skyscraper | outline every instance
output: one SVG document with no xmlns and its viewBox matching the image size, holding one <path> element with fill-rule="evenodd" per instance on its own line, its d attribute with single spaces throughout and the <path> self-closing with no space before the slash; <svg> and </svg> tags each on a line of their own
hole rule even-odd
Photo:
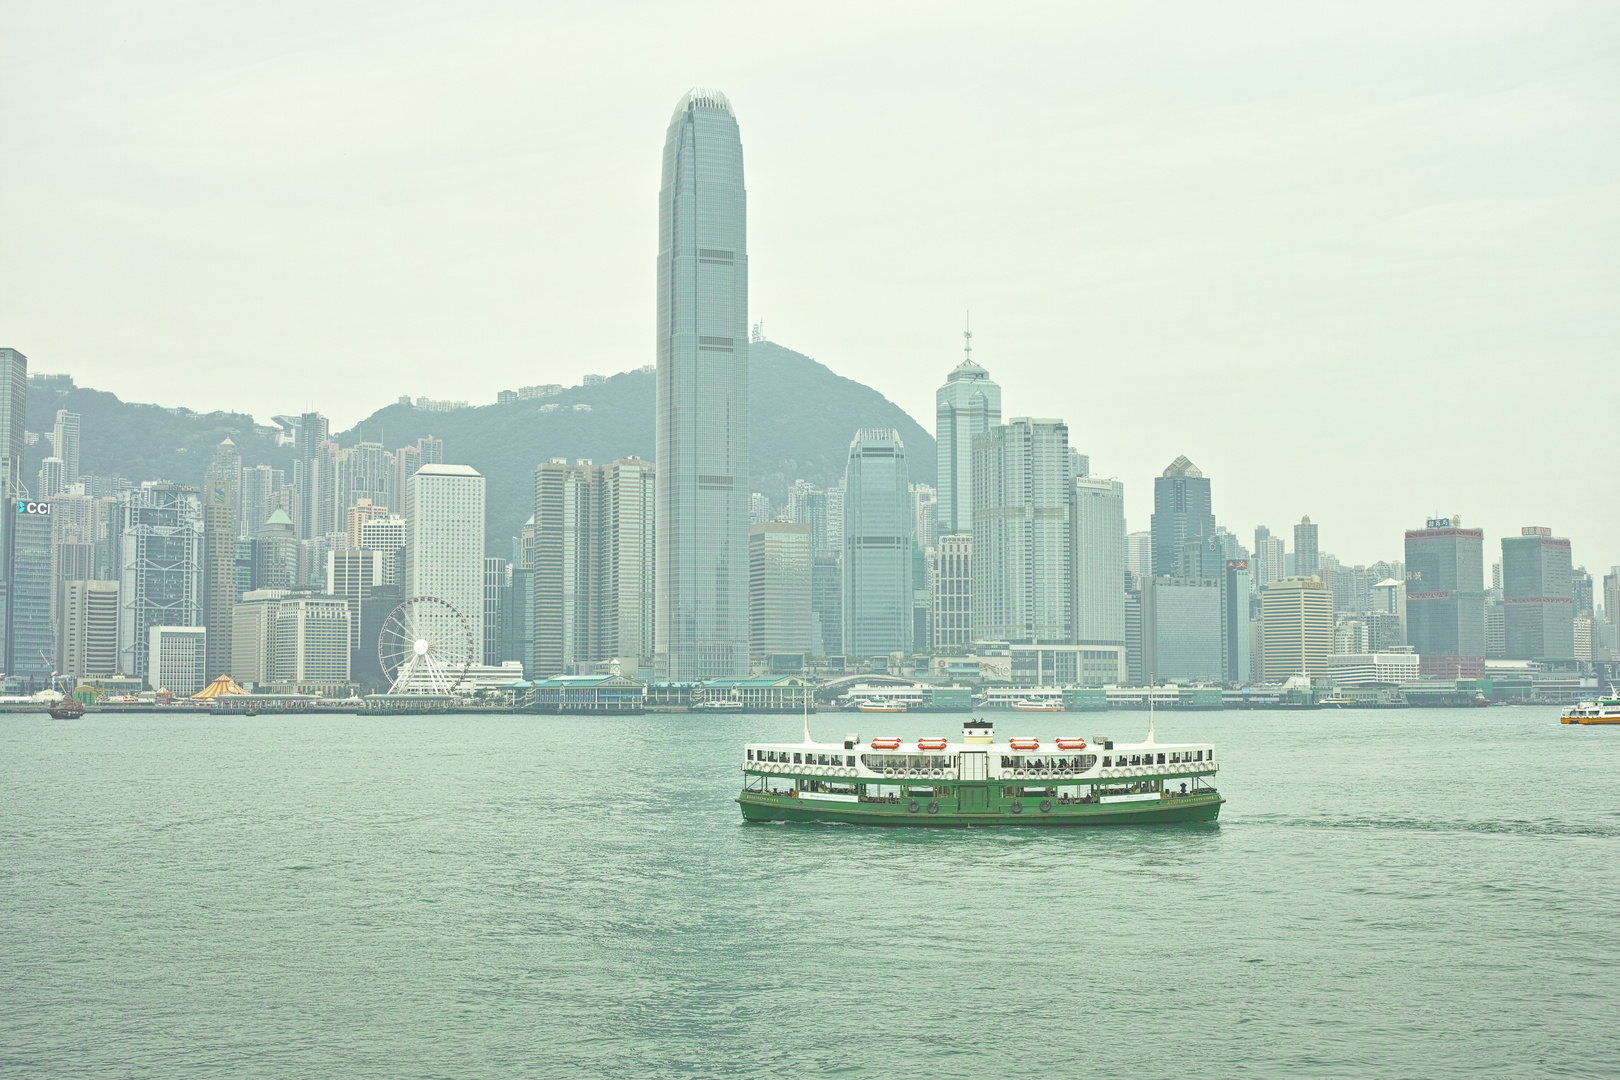
<svg viewBox="0 0 1620 1080">
<path fill-rule="evenodd" d="M 623 675 L 639 675 L 642 663 L 651 659 L 654 649 L 656 579 L 655 574 L 657 469 L 653 463 L 632 456 L 599 467 L 600 503 L 599 569 L 596 581 L 596 603 L 600 611 L 596 647 L 599 660 L 619 659 Z"/>
<path fill-rule="evenodd" d="M 840 655 L 843 649 L 842 578 L 842 557 L 840 553 L 831 552 L 813 555 L 811 573 L 811 606 L 812 648 L 817 655 Z"/>
<path fill-rule="evenodd" d="M 318 537 L 329 531 L 333 518 L 332 509 L 334 476 L 329 468 L 330 458 L 324 448 L 330 434 L 328 419 L 318 413 L 310 412 L 302 414 L 297 432 L 293 482 L 298 494 L 297 534 L 300 539 Z"/>
<path fill-rule="evenodd" d="M 1143 673 L 1147 681 L 1175 680 L 1199 682 L 1220 682 L 1225 678 L 1220 580 L 1213 578 L 1187 578 L 1157 575 L 1144 582 L 1141 597 Z M 1127 668 L 1131 664 L 1127 645 Z"/>
<path fill-rule="evenodd" d="M 932 628 L 932 645 L 935 650 L 964 649 L 971 641 L 971 569 L 973 538 L 969 533 L 941 535 L 935 548 L 933 580 Z"/>
<path fill-rule="evenodd" d="M 657 264 L 656 543 L 656 676 L 677 682 L 748 674 L 748 590 L 749 464 L 746 202 L 740 134 L 732 107 L 722 93 L 694 89 L 679 101 L 665 137 L 659 204 L 659 248 Z"/>
<path fill-rule="evenodd" d="M 936 391 L 937 506 L 936 523 L 939 534 L 971 533 L 973 528 L 973 500 L 972 481 L 974 440 L 1001 423 L 1001 390 L 985 369 L 971 360 L 971 332 L 964 332 L 966 357 L 948 376 L 945 384 Z"/>
<path fill-rule="evenodd" d="M 535 472 L 534 619 L 533 673 L 538 678 L 573 673 L 575 664 L 596 659 L 593 646 L 592 590 L 597 542 L 597 510 L 599 501 L 593 466 L 586 460 L 571 464 L 563 457 L 538 465 Z"/>
<path fill-rule="evenodd" d="M 511 603 L 512 585 L 512 564 L 505 558 L 486 556 L 484 561 L 483 650 L 486 664 L 494 665 L 501 662 L 503 650 L 503 631 L 506 620 L 506 610 Z"/>
<path fill-rule="evenodd" d="M 655 467 L 639 458 L 627 458 L 604 465 L 555 459 L 536 468 L 533 541 L 531 547 L 534 652 L 530 662 L 537 678 L 573 672 L 577 664 L 618 659 L 623 674 L 636 674 L 653 647 Z"/>
<path fill-rule="evenodd" d="M 274 508 L 273 499 L 284 487 L 284 472 L 266 465 L 258 465 L 242 470 L 242 491 L 239 499 L 240 513 L 238 524 L 238 536 L 250 538 L 255 536 Z"/>
<path fill-rule="evenodd" d="M 70 486 L 78 482 L 80 475 L 80 449 L 81 415 L 62 409 L 57 411 L 52 441 L 55 456 L 63 461 L 64 486 Z"/>
<path fill-rule="evenodd" d="M 151 680 L 148 667 L 152 644 L 151 627 L 197 627 L 198 635 L 183 638 L 183 649 L 197 648 L 197 667 L 205 667 L 202 608 L 203 522 L 196 489 L 171 483 L 148 481 L 130 495 L 125 508 L 120 547 L 119 633 L 120 669 L 124 675 Z"/>
<path fill-rule="evenodd" d="M 0 348 L 0 488 L 0 497 L 12 502 L 24 496 L 23 465 L 26 445 L 27 357 L 13 348 Z M 16 513 L 0 513 L 0 625 L 3 629 L 4 641 L 0 643 L 8 659 L 13 653 L 13 624 L 11 598 Z"/>
<path fill-rule="evenodd" d="M 52 622 L 52 524 L 49 503 L 19 499 L 6 509 L 14 534 L 12 572 L 9 597 L 12 609 L 11 651 L 6 660 L 6 674 L 22 680 L 27 688 L 42 689 L 48 684 L 55 651 Z"/>
<path fill-rule="evenodd" d="M 1125 646 L 1125 595 L 1124 582 L 1126 570 L 1124 500 L 1123 484 L 1119 481 L 1090 477 L 1076 477 L 1073 481 L 1071 509 L 1072 551 L 1072 599 L 1073 639 L 1076 644 Z"/>
<path fill-rule="evenodd" d="M 1020 417 L 994 428 L 974 441 L 972 481 L 974 554 L 971 622 L 974 640 L 1060 644 L 1072 641 L 1069 505 L 1070 501 L 1068 427 L 1060 420 Z"/>
<path fill-rule="evenodd" d="M 1146 531 L 1127 533 L 1125 542 L 1126 548 L 1126 567 L 1132 573 L 1149 576 L 1152 572 L 1152 552 L 1151 533 Z"/>
<path fill-rule="evenodd" d="M 290 590 L 298 584 L 299 542 L 294 534 L 293 521 L 286 511 L 278 507 L 274 509 L 258 529 L 253 541 L 253 557 L 252 589 L 257 590 Z"/>
<path fill-rule="evenodd" d="M 485 478 L 470 466 L 447 464 L 424 465 L 408 480 L 406 526 L 406 596 L 432 596 L 449 604 L 466 622 L 471 631 L 472 664 L 483 664 L 483 596 L 485 501 Z M 444 641 L 460 631 L 447 616 L 428 611 L 423 617 L 423 628 L 431 639 Z"/>
<path fill-rule="evenodd" d="M 808 654 L 813 650 L 811 603 L 812 553 L 812 527 L 807 523 L 766 522 L 750 528 L 750 640 L 755 662 L 764 662 L 773 654 Z"/>
<path fill-rule="evenodd" d="M 1300 523 L 1294 526 L 1295 575 L 1301 577 L 1322 576 L 1318 540 L 1318 527 L 1307 516 L 1302 518 Z"/>
<path fill-rule="evenodd" d="M 65 471 L 64 464 L 60 458 L 50 455 L 42 461 L 38 476 L 38 481 L 34 496 L 40 499 L 48 499 L 67 490 L 67 485 L 64 480 Z"/>
<path fill-rule="evenodd" d="M 1250 681 L 1252 659 L 1251 652 L 1250 597 L 1251 593 L 1250 570 L 1247 559 L 1228 559 L 1225 564 L 1221 585 L 1222 631 L 1224 678 L 1226 682 L 1239 686 Z"/>
<path fill-rule="evenodd" d="M 1405 531 L 1407 641 L 1419 655 L 1422 674 L 1443 678 L 1478 678 L 1484 676 L 1485 636 L 1483 530 L 1462 528 L 1454 518 L 1429 519 L 1424 529 Z"/>
<path fill-rule="evenodd" d="M 1274 537 L 1267 526 L 1257 526 L 1255 530 L 1255 546 L 1252 566 L 1254 587 L 1260 588 L 1285 576 L 1285 564 L 1286 546 L 1281 537 Z"/>
<path fill-rule="evenodd" d="M 1334 650 L 1334 621 L 1331 590 L 1321 581 L 1296 576 L 1279 580 L 1266 586 L 1260 594 L 1265 678 L 1269 681 L 1283 681 L 1293 676 L 1326 674 L 1327 658 Z"/>
<path fill-rule="evenodd" d="M 393 489 L 395 466 L 394 456 L 378 442 L 361 442 L 341 452 L 336 467 L 335 528 L 347 525 L 349 509 L 365 502 L 373 506 L 398 511 L 397 499 Z"/>
<path fill-rule="evenodd" d="M 1182 548 L 1186 541 L 1212 536 L 1215 528 L 1209 480 L 1184 454 L 1176 458 L 1154 482 L 1154 510 L 1151 520 L 1152 546 L 1152 572 L 1157 576 L 1173 575 L 1182 564 Z"/>
<path fill-rule="evenodd" d="M 202 514 L 203 522 L 203 625 L 207 628 L 205 665 L 207 677 L 211 679 L 230 672 L 233 609 L 239 598 L 236 586 L 235 547 L 236 537 L 232 507 L 235 491 L 233 477 L 210 470 L 204 482 Z"/>
<path fill-rule="evenodd" d="M 1532 526 L 1522 529 L 1521 536 L 1502 538 L 1502 553 L 1505 657 L 1511 659 L 1575 659 L 1574 642 L 1575 606 L 1572 593 L 1572 561 L 1570 540 L 1553 537 L 1549 528 Z"/>
<path fill-rule="evenodd" d="M 861 658 L 911 651 L 913 624 L 912 516 L 909 489 L 909 472 L 903 444 L 893 429 L 862 429 L 851 443 L 845 478 L 843 589 L 844 652 Z"/>
<path fill-rule="evenodd" d="M 58 595 L 58 623 L 56 663 L 58 674 L 71 686 L 88 677 L 117 675 L 118 582 L 114 581 L 88 580 L 62 580 Z"/>
</svg>

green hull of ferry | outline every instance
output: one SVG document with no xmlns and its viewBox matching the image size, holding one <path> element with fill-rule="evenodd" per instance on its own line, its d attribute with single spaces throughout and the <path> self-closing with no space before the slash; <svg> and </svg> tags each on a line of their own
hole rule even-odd
<svg viewBox="0 0 1620 1080">
<path fill-rule="evenodd" d="M 1088 802 L 1033 796 L 1016 799 L 1000 798 L 998 788 L 994 785 L 979 789 L 984 795 L 965 797 L 972 810 L 961 810 L 962 797 L 903 797 L 896 801 L 825 801 L 812 797 L 745 792 L 737 798 L 746 822 L 821 822 L 903 827 L 959 827 L 1007 825 L 1045 827 L 1130 825 L 1214 821 L 1224 800 L 1213 788 L 1181 795 L 1166 792 L 1158 799 L 1118 802 Z M 969 786 L 957 785 L 958 792 Z"/>
</svg>

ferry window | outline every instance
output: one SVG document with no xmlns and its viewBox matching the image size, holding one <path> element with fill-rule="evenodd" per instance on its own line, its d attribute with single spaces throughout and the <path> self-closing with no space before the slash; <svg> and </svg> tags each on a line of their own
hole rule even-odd
<svg viewBox="0 0 1620 1080">
<path fill-rule="evenodd" d="M 1213 760 L 1214 754 L 1213 749 L 1208 752 L 1208 760 Z"/>
<path fill-rule="evenodd" d="M 852 754 L 846 757 L 846 767 L 853 767 L 855 764 L 855 758 Z"/>
<path fill-rule="evenodd" d="M 1157 763 L 1162 764 L 1166 763 L 1166 757 L 1164 753 L 1160 753 L 1157 757 Z"/>
<path fill-rule="evenodd" d="M 802 763 L 801 754 L 797 753 L 793 753 L 793 763 Z"/>
<path fill-rule="evenodd" d="M 754 751 L 750 749 L 747 752 L 747 760 L 754 761 Z"/>
<path fill-rule="evenodd" d="M 1194 760 L 1199 761 L 1203 760 L 1203 754 L 1202 750 L 1195 753 Z"/>
<path fill-rule="evenodd" d="M 1103 767 L 1111 767 L 1111 757 L 1108 756 L 1104 756 L 1102 762 Z"/>
</svg>

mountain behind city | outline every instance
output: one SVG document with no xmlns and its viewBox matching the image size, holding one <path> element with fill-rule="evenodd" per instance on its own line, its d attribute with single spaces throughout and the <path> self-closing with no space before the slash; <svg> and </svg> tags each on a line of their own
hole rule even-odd
<svg viewBox="0 0 1620 1080">
<path fill-rule="evenodd" d="M 431 435 L 444 441 L 445 461 L 471 465 L 487 478 L 487 531 L 492 543 L 516 534 L 533 511 L 533 468 L 556 456 L 602 462 L 629 456 L 655 458 L 655 373 L 641 368 L 545 397 L 439 411 L 398 403 L 387 405 L 335 438 L 345 447 L 366 438 L 392 449 Z M 911 482 L 935 484 L 935 439 L 917 421 L 876 390 L 838 374 L 811 357 L 768 341 L 750 345 L 750 392 L 751 488 L 779 503 L 797 478 L 819 486 L 835 484 L 843 477 L 850 442 L 859 428 L 895 428 L 906 446 Z M 278 444 L 276 427 L 258 424 L 251 414 L 232 412 L 198 413 L 186 408 L 123 401 L 109 392 L 44 378 L 30 383 L 27 423 L 31 432 L 49 432 L 58 408 L 81 414 L 80 471 L 88 474 L 200 484 L 215 447 L 227 436 L 236 444 L 246 466 L 265 464 L 292 473 L 293 447 Z M 27 447 L 24 476 L 32 481 L 50 450 L 43 436 Z"/>
</svg>

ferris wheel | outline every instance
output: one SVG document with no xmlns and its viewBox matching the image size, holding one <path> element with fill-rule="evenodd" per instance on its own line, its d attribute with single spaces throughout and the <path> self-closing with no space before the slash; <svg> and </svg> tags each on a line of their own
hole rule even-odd
<svg viewBox="0 0 1620 1080">
<path fill-rule="evenodd" d="M 413 693 L 452 694 L 464 684 L 474 653 L 473 633 L 470 623 L 453 605 L 437 597 L 417 596 L 403 601 L 386 619 L 379 634 L 378 655 L 382 670 L 390 685 L 390 693 Z"/>
</svg>

